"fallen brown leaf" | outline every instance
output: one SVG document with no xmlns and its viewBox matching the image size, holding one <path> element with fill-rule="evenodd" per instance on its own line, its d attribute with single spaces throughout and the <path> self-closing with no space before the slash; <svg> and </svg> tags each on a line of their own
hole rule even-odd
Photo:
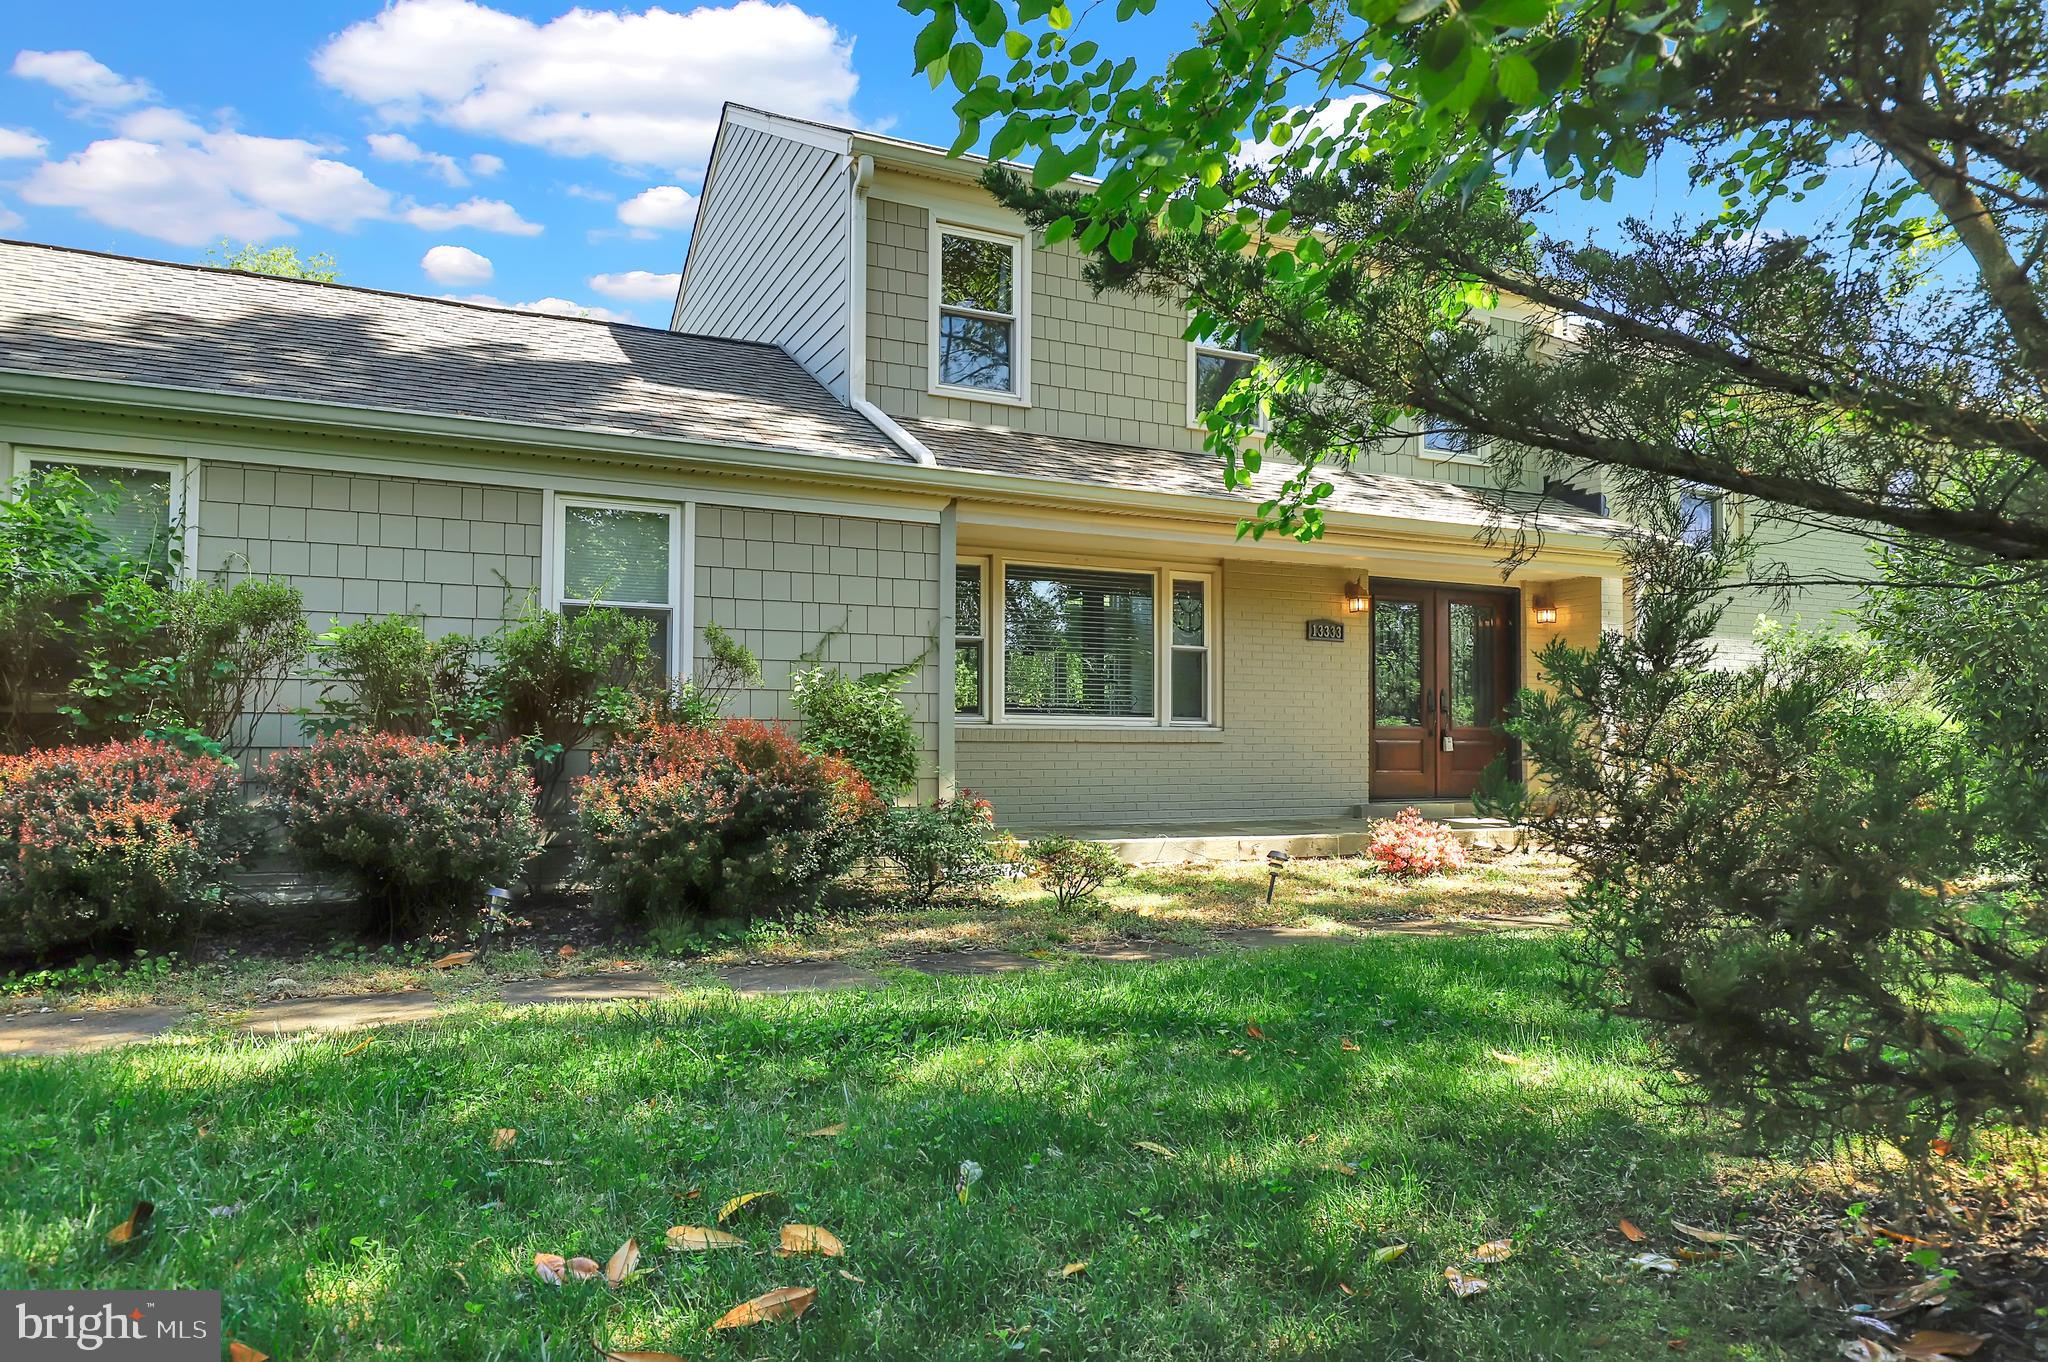
<svg viewBox="0 0 2048 1362">
<path fill-rule="evenodd" d="M 444 971 L 460 967 L 469 963 L 476 958 L 476 951 L 456 951 L 443 956 L 429 963 L 429 968 Z"/>
<path fill-rule="evenodd" d="M 1903 1357 L 1919 1360 L 1970 1356 L 1977 1352 L 1988 1339 L 1985 1335 L 1932 1330 L 1922 1330 L 1915 1333 L 1902 1343 L 1894 1345 L 1894 1350 Z"/>
<path fill-rule="evenodd" d="M 364 1039 L 343 1052 L 341 1057 L 351 1057 L 367 1049 L 371 1043 L 371 1039 Z"/>
<path fill-rule="evenodd" d="M 1886 1299 L 1874 1313 L 1881 1318 L 1890 1318 L 1922 1306 L 1931 1306 L 1945 1300 L 1946 1283 L 1941 1277 L 1928 1279 L 1904 1291 L 1899 1292 Z"/>
<path fill-rule="evenodd" d="M 1674 1231 L 1698 1242 L 1712 1245 L 1741 1243 L 1745 1242 L 1742 1236 L 1730 1233 L 1703 1228 L 1673 1220 L 1672 1225 Z"/>
<path fill-rule="evenodd" d="M 613 1254 L 604 1268 L 604 1277 L 608 1286 L 615 1289 L 634 1271 L 641 1259 L 641 1252 L 635 1238 L 629 1238 Z"/>
<path fill-rule="evenodd" d="M 535 1253 L 533 1261 L 536 1274 L 544 1283 L 557 1286 L 563 1285 L 565 1279 L 566 1261 L 561 1255 L 545 1253 Z"/>
<path fill-rule="evenodd" d="M 1886 1362 L 1896 1356 L 1882 1345 L 1870 1339 L 1858 1338 L 1844 1341 L 1840 1349 L 1842 1356 L 1853 1362 Z"/>
<path fill-rule="evenodd" d="M 1623 1218 L 1618 1221 L 1618 1228 L 1626 1240 L 1632 1243 L 1641 1243 L 1646 1241 L 1647 1235 L 1629 1219 Z"/>
<path fill-rule="evenodd" d="M 577 953 L 577 948 L 572 945 L 565 944 L 558 949 L 557 954 L 558 958 L 566 960 L 574 957 Z"/>
<path fill-rule="evenodd" d="M 1495 1049 L 1489 1051 L 1489 1056 L 1498 1062 L 1510 1065 L 1520 1065 L 1526 1062 L 1523 1058 Z"/>
<path fill-rule="evenodd" d="M 837 1270 L 837 1275 L 843 1279 L 857 1285 L 866 1285 L 866 1280 L 842 1268 Z"/>
<path fill-rule="evenodd" d="M 1150 1153 L 1165 1159 L 1172 1160 L 1177 1158 L 1176 1153 L 1171 1149 L 1154 1141 L 1146 1140 L 1133 1141 L 1133 1147 L 1139 1150 Z"/>
<path fill-rule="evenodd" d="M 838 1136 L 846 1132 L 849 1124 L 843 1121 L 806 1132 L 806 1137 L 813 1138 Z"/>
<path fill-rule="evenodd" d="M 1945 1248 L 1950 1246 L 1948 1242 L 1930 1240 L 1873 1223 L 1870 1227 L 1875 1234 L 1897 1242 L 1917 1246 L 1937 1248 Z"/>
<path fill-rule="evenodd" d="M 1360 1048 L 1352 1039 L 1347 1036 L 1345 1037 L 1340 1037 L 1339 1045 L 1341 1050 L 1345 1052 L 1358 1052 Z"/>
<path fill-rule="evenodd" d="M 815 1254 L 830 1257 L 842 1257 L 845 1251 L 841 1241 L 829 1231 L 817 1226 L 804 1224 L 785 1224 L 780 1231 L 780 1255 L 785 1256 Z"/>
<path fill-rule="evenodd" d="M 726 1201 L 721 1207 L 716 1217 L 717 1223 L 723 1224 L 745 1211 L 765 1209 L 769 1202 L 779 1197 L 779 1193 L 773 1190 L 764 1190 L 746 1193 Z"/>
<path fill-rule="evenodd" d="M 269 1355 L 239 1341 L 229 1340 L 228 1351 L 230 1362 L 269 1362 Z"/>
<path fill-rule="evenodd" d="M 703 1251 L 745 1248 L 747 1243 L 741 1238 L 717 1229 L 692 1226 L 676 1226 L 669 1229 L 666 1234 L 668 1248 L 679 1251 Z"/>
<path fill-rule="evenodd" d="M 604 1270 L 602 1266 L 590 1258 L 579 1256 L 567 1260 L 566 1267 L 569 1274 L 577 1280 L 586 1281 L 602 1278 Z"/>
<path fill-rule="evenodd" d="M 1731 1254 L 1726 1250 L 1704 1249 L 1692 1249 L 1680 1247 L 1675 1250 L 1678 1259 L 1688 1262 L 1711 1262 L 1729 1258 Z"/>
<path fill-rule="evenodd" d="M 1370 1256 L 1370 1262 L 1375 1265 L 1381 1265 L 1396 1260 L 1407 1252 L 1409 1246 L 1405 1243 L 1396 1243 L 1375 1248 Z"/>
<path fill-rule="evenodd" d="M 1066 1264 L 1061 1270 L 1060 1276 L 1064 1279 L 1070 1278 L 1085 1273 L 1088 1267 L 1088 1260 L 1079 1260 Z"/>
<path fill-rule="evenodd" d="M 1264 1041 L 1268 1038 L 1256 1024 L 1248 1024 L 1245 1029 L 1246 1035 L 1255 1040 Z"/>
<path fill-rule="evenodd" d="M 735 1307 L 715 1321 L 711 1327 L 716 1331 L 766 1322 L 798 1318 L 816 1303 L 819 1294 L 814 1287 L 780 1287 L 767 1292 Z"/>
<path fill-rule="evenodd" d="M 1474 1261 L 1485 1263 L 1496 1263 L 1505 1261 L 1513 1255 L 1513 1239 L 1501 1239 L 1486 1243 L 1474 1250 L 1471 1256 Z"/>
<path fill-rule="evenodd" d="M 108 1245 L 118 1247 L 130 1243 L 145 1230 L 155 1211 L 154 1203 L 147 1200 L 136 1200 L 128 1218 L 108 1231 L 106 1241 Z"/>
<path fill-rule="evenodd" d="M 1481 1278 L 1467 1275 L 1457 1268 L 1453 1267 L 1445 1269 L 1444 1276 L 1448 1287 L 1454 1296 L 1466 1298 L 1482 1293 L 1490 1289 L 1490 1283 Z"/>
<path fill-rule="evenodd" d="M 496 1128 L 491 1139 L 492 1149 L 501 1151 L 510 1147 L 514 1144 L 517 1138 L 517 1131 L 513 1128 Z"/>
</svg>

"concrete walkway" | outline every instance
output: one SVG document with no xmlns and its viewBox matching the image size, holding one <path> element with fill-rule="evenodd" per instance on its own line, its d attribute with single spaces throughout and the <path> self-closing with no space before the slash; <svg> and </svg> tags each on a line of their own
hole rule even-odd
<svg viewBox="0 0 2048 1362">
<path fill-rule="evenodd" d="M 1522 828 L 1503 820 L 1477 816 L 1468 803 L 1366 804 L 1362 816 L 1147 824 L 1083 824 L 1013 829 L 1023 838 L 1056 833 L 1108 845 L 1126 865 L 1163 866 L 1263 859 L 1276 850 L 1298 859 L 1351 856 L 1363 853 L 1373 839 L 1373 825 L 1378 819 L 1394 817 L 1403 807 L 1418 807 L 1425 816 L 1443 823 L 1467 847 L 1506 851 L 1519 850 L 1525 842 Z"/>
<path fill-rule="evenodd" d="M 1482 915 L 1448 920 L 1422 920 L 1349 930 L 1282 927 L 1239 929 L 1217 933 L 1204 945 L 1194 946 L 1144 940 L 1089 944 L 1038 957 L 997 950 L 934 953 L 894 962 L 933 977 L 990 977 L 1024 972 L 1069 958 L 1141 964 L 1234 950 L 1259 950 L 1301 944 L 1334 943 L 1389 936 L 1455 936 L 1565 927 L 1563 918 L 1550 915 Z M 171 1031 L 190 1015 L 165 1006 L 122 1009 L 62 1009 L 0 1018 L 0 1059 L 91 1053 L 142 1042 Z M 232 1016 L 232 1027 L 256 1035 L 320 1034 L 429 1020 L 446 1012 L 453 1004 L 424 989 L 399 992 L 285 999 L 253 1004 Z M 511 981 L 496 987 L 494 1000 L 517 1007 L 655 1000 L 683 990 L 645 971 Z M 835 960 L 740 964 L 715 971 L 723 983 L 742 997 L 831 989 L 884 987 L 887 981 L 879 974 Z M 472 994 L 463 1003 L 483 1000 Z"/>
</svg>

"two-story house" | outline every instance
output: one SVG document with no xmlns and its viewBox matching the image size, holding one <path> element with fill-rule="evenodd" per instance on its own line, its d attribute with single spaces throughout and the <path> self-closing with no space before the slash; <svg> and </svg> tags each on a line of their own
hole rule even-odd
<svg viewBox="0 0 2048 1362">
<path fill-rule="evenodd" d="M 693 666 L 707 621 L 727 627 L 763 657 L 764 684 L 740 703 L 758 717 L 788 717 L 787 674 L 809 652 L 858 671 L 922 661 L 905 691 L 926 745 L 927 792 L 964 785 L 990 797 L 1007 823 L 1029 827 L 1347 816 L 1369 801 L 1463 799 L 1502 744 L 1493 724 L 1551 636 L 1584 642 L 1625 623 L 1627 586 L 1608 522 L 1570 491 L 1490 493 L 1482 456 L 1452 440 L 1408 437 L 1338 469 L 1324 537 L 1314 543 L 1237 537 L 1247 500 L 1226 493 L 1197 418 L 1252 357 L 1184 340 L 1186 317 L 1155 300 L 1091 294 L 1071 246 L 1045 247 L 978 185 L 980 164 L 920 145 L 728 106 L 716 143 L 670 329 L 661 331 L 14 243 L 0 245 L 0 471 L 64 463 L 123 491 L 122 515 L 179 527 L 191 570 L 265 573 L 298 583 L 315 624 L 416 611 L 437 631 L 489 632 L 528 590 L 556 607 L 603 600 L 654 619 L 673 671 Z M 1500 495 L 1538 531 L 1538 549 L 1509 576 L 1483 533 Z M 254 726 L 259 748 L 293 742 L 291 689 Z M 1755 621 L 1748 606 L 1729 616 L 1731 644 Z M 1801 607 L 1817 619 L 1843 602 L 1814 594 Z"/>
</svg>

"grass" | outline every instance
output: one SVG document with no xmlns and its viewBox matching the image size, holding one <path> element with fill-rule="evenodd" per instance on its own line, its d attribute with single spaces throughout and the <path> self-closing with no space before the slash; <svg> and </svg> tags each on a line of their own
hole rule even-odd
<svg viewBox="0 0 2048 1362">
<path fill-rule="evenodd" d="M 1665 1276 L 1631 1273 L 1615 1220 L 1628 1215 L 1669 1251 L 1668 1220 L 1724 1224 L 1711 1137 L 1645 1100 L 1654 1072 L 1633 1030 L 1574 1009 L 1560 993 L 1554 944 L 1529 937 L 1367 941 L 1138 966 L 1070 964 L 1001 979 L 907 980 L 875 992 L 742 1000 L 709 990 L 662 1005 L 506 1013 L 478 1005 L 434 1026 L 318 1039 L 200 1038 L 93 1057 L 0 1064 L 0 1288 L 222 1287 L 231 1335 L 280 1358 L 591 1358 L 590 1340 L 704 1358 L 1651 1358 L 1807 1359 L 1833 1355 L 1782 1283 L 1742 1256 Z M 762 1188 L 780 1192 L 779 1206 L 730 1227 L 764 1250 L 784 1220 L 823 1225 L 847 1244 L 845 1260 L 665 1251 L 667 1226 L 710 1223 L 723 1199 Z M 644 1267 L 621 1288 L 542 1285 L 531 1270 L 536 1251 L 605 1258 L 630 1235 L 648 1247 Z M 731 1305 L 778 1285 L 816 1286 L 821 1299 L 802 1321 L 714 1335 L 708 1325 Z M 125 1250 L 103 1240 L 139 1196 L 158 1205 L 151 1228 Z M 1442 1279 L 1452 1265 L 1484 1273 L 1493 1290 L 1459 1301 Z M 1511 1235 L 1512 1259 L 1474 1269 L 1472 1248 Z M 963 1159 L 986 1170 L 963 1204 L 953 1190 Z M 1375 1266 L 1372 1251 L 1398 1242 L 1406 1254 Z M 493 1149 L 496 1127 L 518 1130 L 511 1148 Z"/>
<path fill-rule="evenodd" d="M 1265 926 L 1363 927 L 1402 921 L 1531 916 L 1561 911 L 1571 872 L 1563 862 L 1535 855 L 1480 853 L 1460 872 L 1407 882 L 1374 873 L 1362 858 L 1303 860 L 1288 867 L 1269 905 L 1267 869 L 1258 862 L 1171 866 L 1137 870 L 1077 912 L 1063 913 L 1031 882 L 1006 883 L 982 898 L 913 909 L 867 889 L 845 891 L 822 908 L 785 919 L 668 933 L 611 921 L 582 898 L 526 909 L 537 924 L 479 966 L 444 974 L 428 964 L 461 943 L 363 944 L 345 939 L 353 926 L 347 910 L 271 909 L 218 928 L 178 957 L 116 960 L 0 977 L 0 1011 L 45 1006 L 110 1007 L 153 1004 L 228 1010 L 271 997 L 351 994 L 427 988 L 454 998 L 501 980 L 622 968 L 648 970 L 686 983 L 701 967 L 738 961 L 841 958 L 872 967 L 932 952 L 983 949 L 1035 952 L 1133 937 L 1197 944 L 1216 931 Z"/>
</svg>

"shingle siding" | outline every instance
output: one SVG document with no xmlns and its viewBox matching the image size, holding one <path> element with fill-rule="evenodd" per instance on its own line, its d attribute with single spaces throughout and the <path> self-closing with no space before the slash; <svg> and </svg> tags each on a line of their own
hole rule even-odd
<svg viewBox="0 0 2048 1362">
<path fill-rule="evenodd" d="M 313 472 L 225 462 L 206 462 L 199 478 L 197 567 L 200 573 L 275 577 L 302 591 L 308 624 L 316 631 L 389 614 L 419 614 L 431 635 L 487 636 L 518 611 L 525 595 L 539 584 L 542 509 L 540 493 L 413 478 Z M 319 687 L 296 679 L 284 685 L 272 712 L 252 717 L 249 741 L 260 750 L 275 749 L 300 742 L 296 709 L 313 705 Z"/>
<path fill-rule="evenodd" d="M 859 675 L 925 659 L 900 693 L 918 729 L 921 753 L 920 798 L 931 798 L 937 791 L 939 669 L 939 525 L 860 517 L 702 506 L 697 511 L 696 606 L 698 625 L 718 623 L 756 653 L 762 662 L 763 684 L 736 697 L 728 712 L 747 717 L 795 722 L 788 689 L 790 673 L 832 633 L 821 654 L 824 663 Z M 700 635 L 696 657 L 705 657 Z"/>
</svg>

